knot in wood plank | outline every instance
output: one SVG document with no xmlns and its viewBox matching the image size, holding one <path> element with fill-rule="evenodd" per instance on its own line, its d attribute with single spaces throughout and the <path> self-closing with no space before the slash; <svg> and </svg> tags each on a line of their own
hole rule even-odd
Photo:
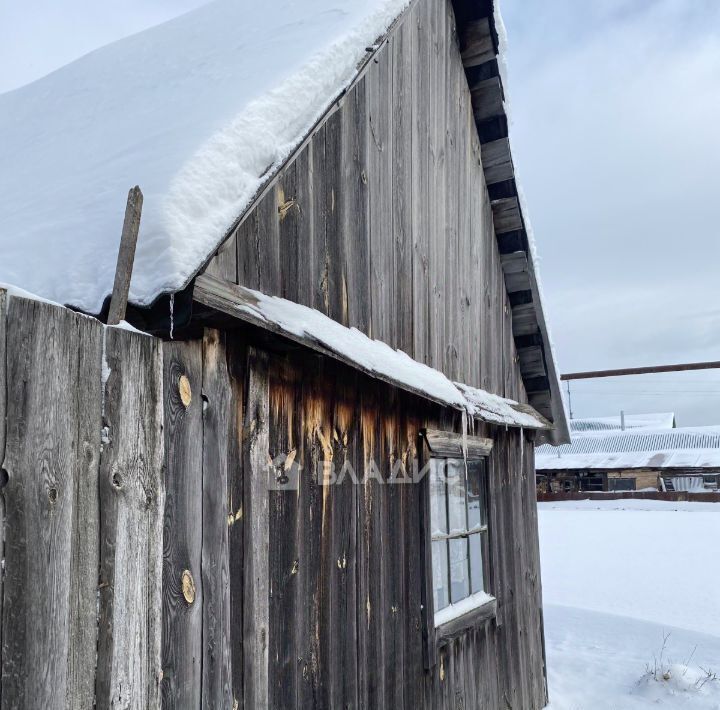
<svg viewBox="0 0 720 710">
<path fill-rule="evenodd" d="M 192 397 L 192 392 L 189 378 L 185 375 L 181 375 L 178 381 L 178 389 L 181 401 L 184 407 L 187 409 L 191 403 Z"/>
<path fill-rule="evenodd" d="M 189 605 L 193 604 L 196 596 L 196 589 L 193 577 L 189 570 L 183 570 L 181 577 L 181 584 L 183 596 Z"/>
</svg>

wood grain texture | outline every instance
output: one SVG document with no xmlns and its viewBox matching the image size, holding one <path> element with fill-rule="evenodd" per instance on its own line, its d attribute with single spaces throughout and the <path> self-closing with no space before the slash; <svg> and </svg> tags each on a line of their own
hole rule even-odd
<svg viewBox="0 0 720 710">
<path fill-rule="evenodd" d="M 0 288 L 0 487 L 0 541 L 1 549 L 5 550 L 5 534 L 6 512 L 5 497 L 3 489 L 7 482 L 5 469 L 1 467 L 4 462 L 6 430 L 6 343 L 7 297 L 7 291 Z M 0 578 L 0 663 L 2 656 L 2 625 L 3 621 L 4 573 Z M 2 707 L 2 687 L 0 682 L 0 707 Z"/>
<path fill-rule="evenodd" d="M 501 393 L 505 386 L 501 313 L 505 296 L 505 281 L 498 265 L 498 250 L 483 163 L 494 169 L 504 163 L 501 147 L 489 143 L 480 148 L 473 109 L 455 33 L 455 21 L 450 3 L 424 0 L 414 3 L 377 51 L 364 72 L 332 108 L 288 164 L 264 191 L 236 231 L 239 284 L 298 301 L 402 350 L 418 360 L 443 371 L 450 378 Z M 514 217 L 497 202 L 504 230 Z M 508 199 L 508 207 L 517 205 L 517 198 Z"/>
<path fill-rule="evenodd" d="M 203 651 L 202 674 L 202 708 L 233 708 L 232 671 L 229 554 L 228 531 L 228 517 L 231 513 L 228 498 L 229 463 L 228 456 L 232 452 L 231 439 L 235 436 L 231 385 L 227 367 L 225 337 L 215 330 L 206 330 L 203 339 L 203 372 L 202 389 L 203 411 L 202 518 L 202 583 L 203 605 L 202 644 Z"/>
<path fill-rule="evenodd" d="M 100 471 L 101 536 L 99 650 L 96 704 L 98 708 L 160 708 L 162 605 L 162 570 L 164 494 L 163 467 L 163 393 L 162 342 L 156 339 L 119 329 L 106 329 L 105 357 L 109 373 L 104 392 L 104 440 Z"/>
<path fill-rule="evenodd" d="M 129 191 L 119 248 L 114 283 L 107 321 L 108 325 L 117 325 L 125 316 L 139 230 L 143 201 L 143 195 L 139 187 L 135 186 Z"/>
<path fill-rule="evenodd" d="M 247 381 L 247 354 L 245 345 L 229 335 L 226 341 L 228 372 L 230 379 L 230 403 L 227 425 L 229 431 L 227 457 L 228 468 L 227 497 L 229 509 L 227 522 L 228 526 L 228 560 L 230 607 L 230 643 L 233 703 L 242 708 L 244 700 L 244 662 L 243 658 L 244 600 L 244 483 L 243 458 L 244 397 Z"/>
<path fill-rule="evenodd" d="M 39 707 L 45 708 L 92 707 L 96 656 L 96 595 L 98 560 L 98 523 L 97 478 L 100 441 L 100 379 L 102 327 L 97 321 L 45 303 L 14 298 L 9 302 L 7 320 L 7 433 L 3 468 L 9 477 L 4 493 L 7 516 L 6 522 L 2 684 L 2 708 Z"/>
<path fill-rule="evenodd" d="M 163 567 L 162 708 L 196 708 L 201 704 L 203 594 L 202 589 L 202 513 L 203 497 L 202 474 L 203 458 L 202 341 L 166 342 L 163 348 L 163 380 L 166 500 L 163 533 Z M 189 572 L 195 584 L 195 598 L 190 604 L 182 590 L 182 576 L 185 571 Z"/>
<path fill-rule="evenodd" d="M 268 671 L 269 625 L 269 507 L 268 473 L 269 445 L 268 433 L 269 419 L 269 400 L 267 366 L 267 355 L 250 348 L 248 354 L 247 383 L 244 428 L 248 435 L 243 439 L 244 484 L 244 522 L 245 530 L 243 639 L 244 643 L 244 707 L 264 710 L 269 707 Z"/>
</svg>

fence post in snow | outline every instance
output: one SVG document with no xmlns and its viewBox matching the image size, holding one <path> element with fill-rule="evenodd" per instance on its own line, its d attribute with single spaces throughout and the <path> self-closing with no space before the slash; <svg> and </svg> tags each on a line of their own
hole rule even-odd
<svg viewBox="0 0 720 710">
<path fill-rule="evenodd" d="M 107 325 L 117 325 L 125 316 L 138 235 L 143 201 L 143 195 L 138 185 L 129 191 L 117 262 L 114 284 L 107 321 Z"/>
</svg>

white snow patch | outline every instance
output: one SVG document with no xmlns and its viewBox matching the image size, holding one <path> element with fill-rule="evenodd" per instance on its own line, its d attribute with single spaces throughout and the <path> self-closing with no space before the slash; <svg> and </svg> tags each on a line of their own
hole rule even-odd
<svg viewBox="0 0 720 710">
<path fill-rule="evenodd" d="M 540 544 L 549 691 L 552 710 L 638 710 L 646 708 L 689 708 L 707 710 L 720 708 L 720 682 L 712 678 L 720 672 L 720 610 L 717 603 L 717 591 L 720 587 L 720 565 L 716 565 L 714 549 L 720 534 L 720 504 L 672 503 L 661 501 L 618 500 L 551 503 L 539 504 Z"/>
<path fill-rule="evenodd" d="M 408 4 L 408 0 L 312 0 L 263 3 L 217 0 L 181 17 L 98 50 L 36 82 L 0 96 L 0 247 L 0 280 L 14 283 L 44 298 L 97 313 L 111 291 L 128 188 L 139 183 L 145 198 L 130 295 L 131 301 L 145 306 L 163 292 L 179 290 L 221 241 L 261 185 L 300 142 L 316 120 L 357 74 L 357 68 L 372 46 Z"/>
<path fill-rule="evenodd" d="M 641 710 L 653 708 L 711 710 L 720 709 L 720 682 L 711 678 L 720 668 L 720 638 L 704 634 L 619 616 L 554 605 L 545 605 L 545 618 L 547 665 L 550 702 L 547 710 Z M 657 666 L 664 670 L 656 675 L 653 671 L 662 656 L 663 662 Z"/>
<path fill-rule="evenodd" d="M 54 301 L 47 299 L 11 284 L 0 281 L 0 290 L 4 290 L 9 297 L 15 297 L 38 301 L 52 305 L 59 306 L 60 304 Z"/>
<path fill-rule="evenodd" d="M 467 597 L 453 604 L 451 604 L 436 612 L 435 611 L 434 620 L 435 626 L 440 626 L 489 603 L 493 602 L 495 598 L 483 591 L 481 591 Z"/>
<path fill-rule="evenodd" d="M 720 587 L 720 566 L 717 562 L 717 543 L 720 538 L 720 504 L 673 503 L 623 500 L 619 501 L 592 501 L 588 504 L 600 509 L 593 511 L 578 509 L 579 505 L 548 508 L 544 504 L 539 507 L 541 563 L 544 602 L 623 615 L 647 621 L 720 636 L 720 605 L 717 600 Z M 617 510 L 617 504 L 625 506 L 626 510 Z"/>
</svg>

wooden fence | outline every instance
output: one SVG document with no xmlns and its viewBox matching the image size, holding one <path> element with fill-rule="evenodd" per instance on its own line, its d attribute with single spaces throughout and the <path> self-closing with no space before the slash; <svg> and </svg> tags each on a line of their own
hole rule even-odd
<svg viewBox="0 0 720 710">
<path fill-rule="evenodd" d="M 3 481 L 1 515 L 5 570 L 2 593 L 2 678 L 0 701 L 1 708 L 158 708 L 160 697 L 164 490 L 163 475 L 163 378 L 162 341 L 118 328 L 106 328 L 96 320 L 45 303 L 7 296 L 0 290 L 0 457 Z"/>
</svg>

